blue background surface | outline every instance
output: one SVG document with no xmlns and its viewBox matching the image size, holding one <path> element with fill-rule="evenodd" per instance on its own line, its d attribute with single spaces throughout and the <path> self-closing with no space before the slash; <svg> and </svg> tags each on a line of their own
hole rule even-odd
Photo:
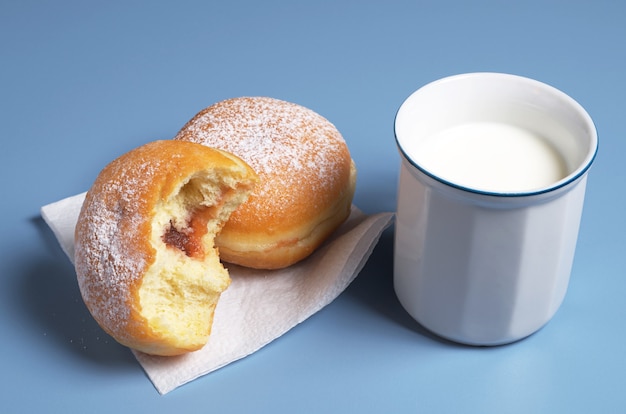
<svg viewBox="0 0 626 414">
<path fill-rule="evenodd" d="M 236 0 L 227 2 L 81 1 L 5 1 L 0 4 L 0 178 L 1 182 L 0 291 L 1 361 L 0 410 L 4 412 L 124 412 L 148 409 L 152 412 L 479 412 L 483 413 L 576 412 L 623 412 L 626 408 L 626 317 L 624 155 L 626 151 L 626 1 L 335 1 L 293 2 Z M 222 99 L 246 95 L 265 95 L 306 105 L 332 121 L 344 135 L 360 172 L 355 203 L 368 213 L 395 210 L 399 160 L 393 136 L 393 116 L 404 99 L 421 85 L 448 75 L 477 71 L 500 71 L 531 77 L 555 86 L 579 101 L 595 119 L 600 137 L 600 151 L 589 177 L 587 196 L 570 288 L 562 307 L 547 327 L 521 342 L 497 348 L 473 348 L 442 341 L 423 331 L 399 306 L 392 289 L 393 231 L 387 231 L 357 280 L 331 305 L 255 354 L 160 397 L 130 352 L 106 336 L 91 319 L 80 298 L 72 268 L 38 214 L 40 206 L 86 190 L 104 165 L 118 155 L 150 140 L 171 138 L 198 110 Z"/>
</svg>

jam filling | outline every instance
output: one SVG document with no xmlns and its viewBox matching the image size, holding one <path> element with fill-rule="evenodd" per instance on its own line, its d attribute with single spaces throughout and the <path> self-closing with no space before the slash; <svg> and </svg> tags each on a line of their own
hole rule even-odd
<svg viewBox="0 0 626 414">
<path fill-rule="evenodd" d="M 199 207 L 189 212 L 185 228 L 180 229 L 175 227 L 171 220 L 169 226 L 165 231 L 162 237 L 163 242 L 169 247 L 177 249 L 185 253 L 188 257 L 196 259 L 203 260 L 207 253 L 202 243 L 202 239 L 208 231 L 207 224 L 212 220 L 216 219 L 218 212 L 231 197 L 236 190 L 224 186 L 221 190 L 221 196 L 215 205 Z"/>
<path fill-rule="evenodd" d="M 183 252 L 189 257 L 199 259 L 203 259 L 205 255 L 205 251 L 201 241 L 202 237 L 207 233 L 207 224 L 214 216 L 214 209 L 206 207 L 193 211 L 188 219 L 186 227 L 178 230 L 171 221 L 169 226 L 166 230 L 162 237 L 163 242 L 168 246 L 175 248 Z"/>
</svg>

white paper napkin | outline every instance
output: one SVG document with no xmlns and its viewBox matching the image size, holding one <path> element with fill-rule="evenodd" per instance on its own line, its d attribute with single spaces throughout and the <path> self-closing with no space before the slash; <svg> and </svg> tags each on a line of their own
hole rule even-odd
<svg viewBox="0 0 626 414">
<path fill-rule="evenodd" d="M 307 259 L 286 269 L 267 271 L 257 270 L 226 264 L 232 280 L 230 287 L 223 293 L 216 308 L 211 336 L 206 346 L 199 351 L 176 357 L 156 357 L 132 351 L 159 393 L 164 394 L 186 383 L 244 357 L 254 352 L 285 333 L 333 301 L 355 278 L 369 257 L 381 234 L 392 223 L 393 213 L 383 213 L 367 216 L 354 207 L 349 218 L 320 249 Z M 74 255 L 74 229 L 85 194 L 83 193 L 42 207 L 41 212 L 43 218 L 52 230 L 64 251 L 73 263 Z"/>
</svg>

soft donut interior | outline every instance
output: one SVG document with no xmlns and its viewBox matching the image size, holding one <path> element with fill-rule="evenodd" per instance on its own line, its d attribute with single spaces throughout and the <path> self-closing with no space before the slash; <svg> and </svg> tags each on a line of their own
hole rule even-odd
<svg viewBox="0 0 626 414">
<path fill-rule="evenodd" d="M 156 205 L 152 222 L 151 244 L 156 251 L 156 259 L 144 276 L 138 292 L 142 318 L 146 319 L 153 331 L 159 335 L 167 336 L 172 345 L 189 350 L 201 347 L 210 333 L 214 310 L 221 293 L 229 286 L 230 280 L 227 270 L 222 266 L 214 241 L 215 235 L 219 232 L 230 215 L 248 196 L 248 191 L 237 191 L 238 181 L 213 171 L 204 171 L 189 178 L 170 196 Z"/>
</svg>

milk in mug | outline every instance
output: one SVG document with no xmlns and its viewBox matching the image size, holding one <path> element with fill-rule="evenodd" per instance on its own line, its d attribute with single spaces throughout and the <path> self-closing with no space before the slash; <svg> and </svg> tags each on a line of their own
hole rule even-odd
<svg viewBox="0 0 626 414">
<path fill-rule="evenodd" d="M 541 136 L 520 127 L 498 122 L 472 122 L 451 127 L 428 137 L 410 142 L 411 147 L 405 150 L 417 164 L 431 174 L 451 183 L 481 191 L 507 193 L 524 192 L 540 189 L 553 184 L 567 175 L 566 165 L 561 155 Z"/>
</svg>

